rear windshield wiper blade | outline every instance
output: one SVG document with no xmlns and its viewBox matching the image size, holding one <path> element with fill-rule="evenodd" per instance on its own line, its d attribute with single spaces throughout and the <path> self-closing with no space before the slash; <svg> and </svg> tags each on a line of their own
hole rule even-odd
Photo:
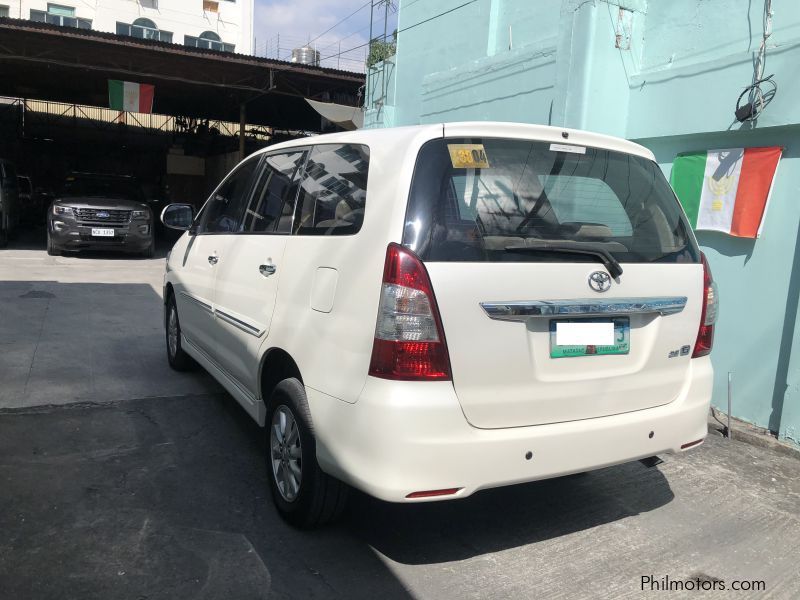
<svg viewBox="0 0 800 600">
<path fill-rule="evenodd" d="M 524 246 L 509 246 L 504 249 L 508 252 L 548 252 L 586 255 L 596 257 L 601 261 L 608 271 L 612 278 L 617 279 L 623 272 L 621 265 L 609 251 L 603 248 L 578 246 L 548 242 L 529 242 Z"/>
</svg>

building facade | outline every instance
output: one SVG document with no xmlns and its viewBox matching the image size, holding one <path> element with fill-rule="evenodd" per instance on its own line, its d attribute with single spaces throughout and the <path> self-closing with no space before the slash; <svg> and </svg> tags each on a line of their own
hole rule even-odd
<svg viewBox="0 0 800 600">
<path fill-rule="evenodd" d="M 775 432 L 782 439 L 800 444 L 800 324 L 797 307 L 800 296 L 800 258 L 797 245 L 800 232 L 800 57 L 800 6 L 793 0 L 495 0 L 400 1 L 396 57 L 369 70 L 365 122 L 372 127 L 461 120 L 496 120 L 546 124 L 591 130 L 632 139 L 650 148 L 668 177 L 677 154 L 687 151 L 758 146 L 782 146 L 784 150 L 760 239 L 745 239 L 699 230 L 696 235 L 720 287 L 721 307 L 712 359 L 716 371 L 713 404 L 725 410 L 730 372 L 734 416 Z M 740 123 L 733 117 L 738 97 L 754 80 L 754 65 L 763 41 L 766 51 L 764 75 L 773 75 L 778 93 L 755 122 Z"/>
<path fill-rule="evenodd" d="M 254 0 L 94 0 L 90 2 L 71 0 L 52 2 L 45 0 L 0 0 L 0 16 L 23 19 L 63 26 L 90 29 L 143 39 L 152 39 L 186 46 L 249 54 L 253 52 L 253 22 Z"/>
</svg>

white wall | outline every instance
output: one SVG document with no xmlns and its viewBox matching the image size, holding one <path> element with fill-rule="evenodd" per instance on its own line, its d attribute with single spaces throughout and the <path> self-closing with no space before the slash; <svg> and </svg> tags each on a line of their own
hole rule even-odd
<svg viewBox="0 0 800 600">
<path fill-rule="evenodd" d="M 75 17 L 92 19 L 92 30 L 115 33 L 117 21 L 131 24 L 136 18 L 143 17 L 154 21 L 159 29 L 173 33 L 172 43 L 183 45 L 185 35 L 197 37 L 204 31 L 212 31 L 218 34 L 224 43 L 234 44 L 236 53 L 251 54 L 253 43 L 253 0 L 217 0 L 218 12 L 204 11 L 204 0 L 56 0 L 51 3 L 75 8 Z M 9 6 L 11 18 L 29 19 L 31 9 L 47 11 L 48 0 L 0 0 L 0 4 Z"/>
</svg>

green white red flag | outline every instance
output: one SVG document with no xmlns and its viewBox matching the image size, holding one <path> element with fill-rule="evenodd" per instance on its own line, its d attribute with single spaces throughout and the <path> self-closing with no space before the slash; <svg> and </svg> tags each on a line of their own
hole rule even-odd
<svg viewBox="0 0 800 600">
<path fill-rule="evenodd" d="M 777 168 L 783 149 L 779 147 L 758 147 L 711 150 L 703 152 L 685 153 L 678 156 L 672 166 L 671 183 L 693 227 L 698 230 L 714 230 L 740 237 L 755 238 L 760 235 L 763 221 Z"/>
<path fill-rule="evenodd" d="M 108 80 L 109 94 L 109 107 L 116 110 L 129 112 L 148 113 L 152 113 L 153 100 L 154 96 L 154 85 L 136 83 L 117 80 Z"/>
</svg>

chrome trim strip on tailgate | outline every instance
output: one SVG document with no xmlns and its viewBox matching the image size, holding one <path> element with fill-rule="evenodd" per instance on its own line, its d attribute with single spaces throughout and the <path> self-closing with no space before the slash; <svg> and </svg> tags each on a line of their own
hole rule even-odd
<svg viewBox="0 0 800 600">
<path fill-rule="evenodd" d="M 649 298 L 632 298 L 553 300 L 502 302 L 480 302 L 481 307 L 490 318 L 495 320 L 523 322 L 532 317 L 577 316 L 600 316 L 638 314 L 658 314 L 663 316 L 679 313 L 685 308 L 687 297 L 653 297 Z"/>
</svg>

